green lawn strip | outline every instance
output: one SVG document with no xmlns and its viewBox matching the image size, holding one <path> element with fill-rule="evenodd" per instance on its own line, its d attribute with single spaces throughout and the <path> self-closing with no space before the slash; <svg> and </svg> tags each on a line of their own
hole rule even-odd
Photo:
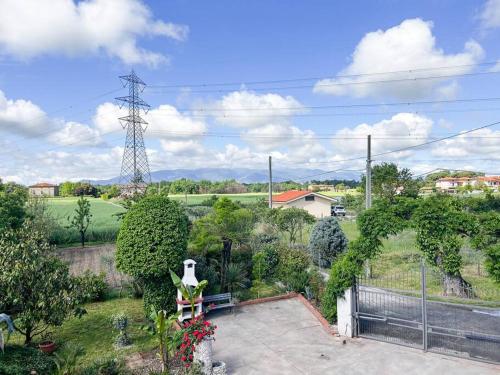
<svg viewBox="0 0 500 375">
<path fill-rule="evenodd" d="M 53 328 L 54 335 L 54 339 L 60 348 L 64 343 L 71 342 L 82 345 L 85 350 L 85 355 L 79 359 L 79 365 L 87 365 L 100 358 L 117 357 L 122 357 L 134 352 L 141 352 L 153 350 L 157 344 L 154 337 L 139 328 L 145 324 L 144 316 L 143 303 L 142 299 L 121 298 L 86 305 L 87 314 L 80 318 L 71 317 L 60 327 Z M 131 347 L 122 349 L 115 349 L 114 344 L 115 337 L 118 333 L 113 329 L 111 321 L 113 315 L 120 312 L 124 312 L 129 318 L 129 325 L 128 332 L 133 343 Z M 11 337 L 12 343 L 22 343 L 23 338 L 19 334 L 15 334 Z"/>
</svg>

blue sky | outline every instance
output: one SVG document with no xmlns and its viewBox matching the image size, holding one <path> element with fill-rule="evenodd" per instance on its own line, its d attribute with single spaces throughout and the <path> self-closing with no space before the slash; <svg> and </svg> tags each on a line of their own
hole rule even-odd
<svg viewBox="0 0 500 375">
<path fill-rule="evenodd" d="M 374 153 L 381 153 L 421 143 L 500 120 L 499 84 L 500 0 L 468 1 L 244 1 L 38 0 L 1 0 L 0 9 L 0 177 L 28 184 L 33 182 L 107 178 L 119 175 L 125 135 L 115 118 L 123 115 L 113 98 L 127 93 L 117 77 L 134 69 L 148 85 L 142 96 L 151 106 L 145 140 L 152 170 L 206 167 L 236 167 L 265 168 L 268 154 L 274 156 L 275 168 L 306 167 L 328 170 L 363 168 L 364 160 L 342 161 L 365 155 L 366 134 L 372 134 Z M 439 167 L 480 170 L 492 175 L 498 173 L 500 126 L 493 127 L 425 147 L 375 157 L 376 162 L 393 161 L 420 174 Z M 480 98 L 486 101 L 460 101 Z"/>
</svg>

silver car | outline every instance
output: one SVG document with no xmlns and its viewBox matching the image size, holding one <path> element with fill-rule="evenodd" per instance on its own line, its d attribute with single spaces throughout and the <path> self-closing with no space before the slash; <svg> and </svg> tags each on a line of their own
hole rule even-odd
<svg viewBox="0 0 500 375">
<path fill-rule="evenodd" d="M 332 206 L 331 211 L 332 216 L 344 216 L 346 215 L 346 211 L 344 207 L 342 206 Z"/>
</svg>

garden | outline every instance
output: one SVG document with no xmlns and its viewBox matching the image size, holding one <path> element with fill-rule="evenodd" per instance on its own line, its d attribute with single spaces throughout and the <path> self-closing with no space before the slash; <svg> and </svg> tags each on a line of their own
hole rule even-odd
<svg viewBox="0 0 500 375">
<path fill-rule="evenodd" d="M 93 226 L 97 228 L 111 222 L 117 227 L 116 247 L 102 272 L 71 272 L 54 239 L 54 220 L 58 220 L 50 201 L 28 198 L 25 190 L 13 184 L 0 184 L 0 291 L 0 348 L 0 374 L 36 373 L 41 374 L 197 374 L 206 370 L 195 360 L 206 340 L 217 336 L 217 328 L 203 315 L 179 324 L 175 297 L 179 290 L 187 306 L 193 306 L 202 291 L 204 296 L 230 293 L 234 302 L 295 292 L 302 294 L 333 324 L 336 314 L 336 299 L 369 264 L 373 279 L 381 278 L 397 269 L 412 269 L 420 264 L 421 259 L 459 285 L 472 285 L 499 291 L 500 271 L 498 197 L 490 196 L 466 200 L 448 196 L 415 197 L 409 196 L 377 197 L 372 208 L 359 213 L 357 221 L 338 221 L 333 216 L 317 220 L 302 209 L 269 209 L 264 201 L 238 202 L 226 197 L 208 197 L 202 205 L 188 206 L 180 201 L 155 192 L 131 199 L 125 204 L 116 206 L 116 213 L 99 223 L 94 222 L 98 209 L 88 197 L 71 198 L 73 210 L 60 211 L 84 253 Z M 176 275 L 182 275 L 185 259 L 196 261 L 196 278 L 201 281 L 196 287 L 183 284 Z M 121 278 L 117 284 L 108 282 L 110 269 Z M 449 292 L 447 285 L 435 285 L 444 293 Z"/>
</svg>

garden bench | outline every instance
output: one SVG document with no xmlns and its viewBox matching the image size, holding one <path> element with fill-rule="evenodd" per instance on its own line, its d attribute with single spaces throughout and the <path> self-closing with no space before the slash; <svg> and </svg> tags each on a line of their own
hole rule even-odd
<svg viewBox="0 0 500 375">
<path fill-rule="evenodd" d="M 212 295 L 208 296 L 204 296 L 203 299 L 204 310 L 214 310 L 226 308 L 231 308 L 232 311 L 235 305 L 232 299 L 231 293 L 223 293 L 221 294 Z"/>
</svg>

